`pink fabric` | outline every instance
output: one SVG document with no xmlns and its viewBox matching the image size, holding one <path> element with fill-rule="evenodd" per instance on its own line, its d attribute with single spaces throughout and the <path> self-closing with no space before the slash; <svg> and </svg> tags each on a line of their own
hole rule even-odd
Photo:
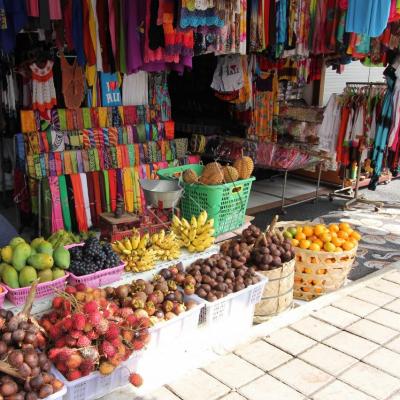
<svg viewBox="0 0 400 400">
<path fill-rule="evenodd" d="M 108 0 L 109 10 L 109 28 L 111 39 L 111 44 L 113 53 L 115 58 L 117 53 L 116 44 L 116 31 L 115 33 L 116 27 L 115 20 L 116 16 L 114 2 L 113 0 Z"/>
<path fill-rule="evenodd" d="M 62 229 L 64 229 L 63 215 L 62 214 L 61 200 L 59 188 L 59 181 L 57 176 L 51 176 L 47 179 L 49 180 L 49 185 L 51 193 L 52 203 L 52 232 Z"/>
<path fill-rule="evenodd" d="M 26 0 L 26 3 L 27 15 L 31 17 L 39 17 L 39 1 L 37 0 Z M 52 0 L 48 0 L 50 1 Z"/>
<path fill-rule="evenodd" d="M 49 0 L 49 11 L 50 19 L 53 20 L 61 20 L 62 18 L 62 14 L 60 0 Z"/>
</svg>

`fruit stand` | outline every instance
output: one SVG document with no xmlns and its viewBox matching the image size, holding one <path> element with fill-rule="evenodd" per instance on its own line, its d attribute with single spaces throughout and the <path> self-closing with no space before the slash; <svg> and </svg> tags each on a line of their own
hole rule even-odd
<svg viewBox="0 0 400 400">
<path fill-rule="evenodd" d="M 24 363 L 12 357 L 6 341 L 4 364 L 6 373 L 14 368 L 32 379 L 45 377 L 52 385 L 40 382 L 35 398 L 54 393 L 67 400 L 89 400 L 99 398 L 128 383 L 133 394 L 142 394 L 164 384 L 210 357 L 210 352 L 221 347 L 231 347 L 243 340 L 254 322 L 260 323 L 292 307 L 293 297 L 309 300 L 343 285 L 356 253 L 359 234 L 346 224 L 325 226 L 291 222 L 277 224 L 277 216 L 265 232 L 251 224 L 238 236 L 219 245 L 215 245 L 216 233 L 229 231 L 244 223 L 244 213 L 237 212 L 248 201 L 242 187 L 252 179 L 238 180 L 240 174 L 250 173 L 246 163 L 240 164 L 233 182 L 226 183 L 235 171 L 227 169 L 219 170 L 216 162 L 211 166 L 160 170 L 160 176 L 170 179 L 173 175 L 186 188 L 203 193 L 208 188 L 207 195 L 214 199 L 189 216 L 182 205 L 188 202 L 188 196 L 181 199 L 182 217 L 177 213 L 172 216 L 169 230 L 161 229 L 150 232 L 134 227 L 116 241 L 101 241 L 94 235 L 75 236 L 63 231 L 54 233 L 50 238 L 36 238 L 29 243 L 21 238 L 15 238 L 1 250 L 2 297 L 6 298 L 0 316 L 5 318 L 4 342 L 5 329 L 15 333 L 25 327 L 8 322 L 14 312 L 17 316 L 23 303 L 24 324 L 34 324 L 37 337 L 25 339 L 37 357 L 36 345 L 48 356 L 42 363 L 47 370 L 33 372 L 31 367 L 21 367 Z M 221 218 L 217 227 L 210 213 L 226 204 L 235 212 L 236 222 L 228 229 Z M 159 205 L 163 203 L 163 191 L 147 195 Z M 210 193 L 221 190 L 233 199 L 224 204 L 224 195 L 212 197 Z M 5 386 L 4 392 L 18 390 L 19 375 L 10 387 Z M 166 207 L 174 207 L 179 198 L 170 201 L 164 203 Z M 155 191 L 162 186 L 155 184 L 145 190 Z"/>
</svg>

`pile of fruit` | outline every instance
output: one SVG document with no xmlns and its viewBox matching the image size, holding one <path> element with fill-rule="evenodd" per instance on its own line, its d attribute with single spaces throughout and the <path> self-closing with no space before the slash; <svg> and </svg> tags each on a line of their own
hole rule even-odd
<svg viewBox="0 0 400 400">
<path fill-rule="evenodd" d="M 215 233 L 214 226 L 214 219 L 208 219 L 207 211 L 203 210 L 196 219 L 193 215 L 191 218 L 190 223 L 184 218 L 179 219 L 178 217 L 174 215 L 172 221 L 172 229 L 178 238 L 182 247 L 186 248 L 191 252 L 199 252 L 203 251 L 212 245 L 215 241 L 214 234 Z"/>
<path fill-rule="evenodd" d="M 68 380 L 72 381 L 98 370 L 102 374 L 106 375 L 110 374 L 135 351 L 142 349 L 150 340 L 149 330 L 150 320 L 147 316 L 136 314 L 131 307 L 119 307 L 116 303 L 106 299 L 106 290 L 100 289 L 86 288 L 84 284 L 79 284 L 75 287 L 67 286 L 65 290 L 53 299 L 51 312 L 43 316 L 40 323 L 47 333 L 52 346 L 47 354 L 55 366 Z"/>
<path fill-rule="evenodd" d="M 206 165 L 205 166 L 200 176 L 192 169 L 187 169 L 183 172 L 182 177 L 184 182 L 190 184 L 196 184 L 198 183 L 206 185 L 218 185 L 236 181 L 240 179 L 246 179 L 250 178 L 254 168 L 253 160 L 249 157 L 245 156 L 238 159 L 233 163 L 233 166 L 223 166 L 217 162 L 212 162 Z"/>
<path fill-rule="evenodd" d="M 331 224 L 327 226 L 323 224 L 319 224 L 312 226 L 298 226 L 288 228 L 283 234 L 286 238 L 290 239 L 293 246 L 303 249 L 308 249 L 313 251 L 340 252 L 353 250 L 361 239 L 361 235 L 357 231 L 353 230 L 348 223 L 341 223 L 337 224 Z"/>
<path fill-rule="evenodd" d="M 135 280 L 129 285 L 122 285 L 116 288 L 109 287 L 105 289 L 107 294 L 107 299 L 111 300 L 117 303 L 121 308 L 126 307 L 132 308 L 136 317 L 140 318 L 145 317 L 149 317 L 152 325 L 174 318 L 180 314 L 196 306 L 195 302 L 191 300 L 185 301 L 183 293 L 177 289 L 177 283 L 170 279 L 174 276 L 185 277 L 181 266 L 173 266 L 166 269 L 162 269 L 151 283 L 141 279 Z"/>
<path fill-rule="evenodd" d="M 199 252 L 203 251 L 212 245 L 215 239 L 214 236 L 215 231 L 213 227 L 214 222 L 212 218 L 208 220 L 207 211 L 202 211 L 198 217 L 192 217 L 190 223 L 184 218 L 179 219 L 175 214 L 172 220 L 172 232 L 160 231 L 151 235 L 147 233 L 141 235 L 138 230 L 133 230 L 132 236 L 119 241 L 115 241 L 112 245 L 112 249 L 126 262 L 125 271 L 141 272 L 153 269 L 157 261 L 171 261 L 179 258 L 181 254 L 181 247 L 187 248 L 190 252 Z"/>
<path fill-rule="evenodd" d="M 63 246 L 53 247 L 51 243 L 42 237 L 34 239 L 30 244 L 20 237 L 16 237 L 11 240 L 9 244 L 1 249 L 1 256 L 2 262 L 0 265 L 0 272 L 2 280 L 9 287 L 15 289 L 17 288 L 31 286 L 33 282 L 39 279 L 41 283 L 51 281 L 63 277 L 70 264 L 70 254 Z"/>
<path fill-rule="evenodd" d="M 69 249 L 69 254 L 71 255 L 70 272 L 77 276 L 81 276 L 91 274 L 106 269 L 118 266 L 121 262 L 119 256 L 114 252 L 110 243 L 100 243 L 98 239 L 93 236 L 85 241 L 83 246 L 75 246 Z"/>
<path fill-rule="evenodd" d="M 94 231 L 83 232 L 79 234 L 75 234 L 71 232 L 60 229 L 53 233 L 47 240 L 55 248 L 81 242 L 86 240 L 91 237 L 96 237 L 97 233 Z"/>
<path fill-rule="evenodd" d="M 255 272 L 255 268 L 246 266 L 246 259 L 243 255 L 233 260 L 231 257 L 218 253 L 206 259 L 200 259 L 190 265 L 184 273 L 177 272 L 173 270 L 169 279 L 174 281 L 180 286 L 184 288 L 185 294 L 190 295 L 195 294 L 211 302 L 219 299 L 230 294 L 241 290 L 260 281 L 260 277 Z"/>
<path fill-rule="evenodd" d="M 22 312 L 15 315 L 10 311 L 0 310 L 0 398 L 9 399 L 20 399 L 33 400 L 45 398 L 57 392 L 63 388 L 63 383 L 54 377 L 50 372 L 51 364 L 45 353 L 43 352 L 46 346 L 46 339 L 35 319 L 29 315 L 35 292 L 30 293 L 30 294 Z"/>
</svg>

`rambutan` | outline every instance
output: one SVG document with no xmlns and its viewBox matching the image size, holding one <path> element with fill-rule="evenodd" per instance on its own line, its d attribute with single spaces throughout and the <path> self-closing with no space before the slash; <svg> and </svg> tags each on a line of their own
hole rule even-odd
<svg viewBox="0 0 400 400">
<path fill-rule="evenodd" d="M 57 296 L 58 297 L 54 297 L 52 301 L 52 307 L 55 309 L 60 309 L 62 306 L 64 301 L 63 297 Z"/>
<path fill-rule="evenodd" d="M 65 362 L 57 362 L 55 365 L 56 369 L 62 373 L 63 374 L 65 374 L 68 370 L 67 366 L 66 366 Z"/>
<path fill-rule="evenodd" d="M 63 305 L 64 311 L 71 312 L 72 306 L 70 301 L 68 300 L 64 300 Z"/>
<path fill-rule="evenodd" d="M 91 372 L 94 371 L 95 367 L 95 362 L 89 359 L 84 359 L 81 364 L 80 367 L 80 369 L 83 373 L 83 371 L 87 371 Z"/>
<path fill-rule="evenodd" d="M 66 364 L 68 368 L 72 370 L 75 369 L 79 368 L 83 360 L 81 356 L 78 352 L 74 352 L 76 353 L 71 354 L 67 360 L 66 359 Z"/>
<path fill-rule="evenodd" d="M 97 347 L 91 346 L 88 347 L 80 348 L 79 351 L 82 356 L 85 360 L 89 360 L 94 363 L 97 363 L 100 357 Z"/>
<path fill-rule="evenodd" d="M 67 286 L 65 289 L 65 292 L 69 294 L 75 294 L 77 291 L 76 287 L 71 286 Z"/>
<path fill-rule="evenodd" d="M 48 351 L 48 355 L 49 359 L 53 361 L 57 359 L 59 355 L 62 350 L 61 348 L 53 348 Z"/>
<path fill-rule="evenodd" d="M 99 311 L 99 306 L 97 302 L 93 300 L 94 301 L 90 301 L 85 304 L 83 309 L 86 314 L 92 314 Z"/>
<path fill-rule="evenodd" d="M 111 316 L 111 315 L 110 311 L 106 309 L 107 310 L 103 310 L 103 317 L 107 319 Z"/>
<path fill-rule="evenodd" d="M 132 344 L 134 350 L 138 351 L 139 350 L 143 349 L 144 345 L 144 342 L 140 340 L 135 340 Z"/>
<path fill-rule="evenodd" d="M 142 318 L 140 318 L 138 326 L 143 329 L 144 328 L 149 328 L 151 325 L 150 319 L 146 317 Z"/>
<path fill-rule="evenodd" d="M 132 327 L 136 325 L 138 321 L 137 317 L 136 316 L 132 314 L 133 315 L 129 315 L 126 319 L 126 323 L 127 321 L 128 325 Z"/>
<path fill-rule="evenodd" d="M 98 339 L 99 336 L 98 333 L 93 330 L 92 330 L 88 332 L 87 332 L 86 336 L 91 340 L 95 340 Z"/>
<path fill-rule="evenodd" d="M 103 341 L 100 346 L 99 348 L 100 352 L 105 358 L 109 358 L 113 357 L 116 353 L 116 349 L 115 348 L 111 343 L 107 341 Z"/>
<path fill-rule="evenodd" d="M 62 321 L 62 329 L 67 332 L 71 330 L 73 325 L 73 321 L 72 318 L 64 318 Z"/>
<path fill-rule="evenodd" d="M 87 336 L 83 335 L 77 339 L 76 346 L 79 347 L 86 347 L 91 345 L 91 341 Z"/>
<path fill-rule="evenodd" d="M 61 330 L 59 326 L 55 325 L 54 325 L 50 328 L 49 333 L 49 335 L 52 340 L 54 340 L 58 339 L 61 335 Z"/>
<path fill-rule="evenodd" d="M 81 377 L 84 377 L 90 375 L 91 371 L 92 372 L 94 371 L 86 370 L 80 370 L 81 374 Z"/>
<path fill-rule="evenodd" d="M 76 330 L 72 330 L 70 333 L 70 336 L 74 338 L 74 339 L 78 339 L 83 336 L 83 332 L 81 331 Z"/>
<path fill-rule="evenodd" d="M 136 373 L 131 373 L 129 377 L 129 380 L 132 385 L 136 387 L 140 387 L 143 383 L 143 379 L 140 375 Z"/>
<path fill-rule="evenodd" d="M 66 344 L 65 337 L 62 337 L 58 338 L 55 342 L 55 348 L 61 348 L 65 346 Z"/>
<path fill-rule="evenodd" d="M 75 351 L 74 349 L 65 348 L 61 348 L 58 354 L 57 359 L 59 362 L 63 362 L 65 363 Z"/>
<path fill-rule="evenodd" d="M 111 340 L 110 341 L 111 344 L 116 348 L 118 348 L 121 343 L 121 341 L 119 337 L 115 338 Z"/>
<path fill-rule="evenodd" d="M 50 328 L 51 328 L 52 324 L 49 320 L 50 319 L 44 318 L 42 320 L 41 318 L 40 324 L 44 329 L 47 332 L 49 332 Z"/>
<path fill-rule="evenodd" d="M 74 313 L 72 317 L 72 322 L 74 329 L 79 330 L 79 331 L 84 330 L 86 323 L 86 319 L 83 313 Z"/>
<path fill-rule="evenodd" d="M 78 370 L 72 370 L 67 373 L 66 377 L 69 381 L 73 381 L 78 379 L 82 377 L 82 373 Z"/>
<path fill-rule="evenodd" d="M 113 366 L 117 367 L 123 360 L 123 359 L 122 355 L 121 355 L 117 353 L 113 357 L 109 359 L 109 361 Z"/>
<path fill-rule="evenodd" d="M 129 317 L 133 315 L 133 311 L 132 308 L 126 307 L 122 308 L 121 308 L 118 313 L 122 318 L 128 320 Z M 136 322 L 136 318 L 135 316 L 135 320 Z"/>
<path fill-rule="evenodd" d="M 93 327 L 97 328 L 99 326 L 101 319 L 102 321 L 102 317 L 100 313 L 100 312 L 96 311 L 88 315 L 88 320 L 93 326 Z"/>
<path fill-rule="evenodd" d="M 93 326 L 89 323 L 87 321 L 83 330 L 84 332 L 88 332 L 92 330 L 93 328 Z"/>
<path fill-rule="evenodd" d="M 96 327 L 96 331 L 99 335 L 103 335 L 108 331 L 109 327 L 109 323 L 107 319 L 103 318 L 99 322 Z"/>
<path fill-rule="evenodd" d="M 113 372 L 115 368 L 111 363 L 107 362 L 102 362 L 99 367 L 99 372 L 104 375 L 108 375 L 112 373 Z"/>
<path fill-rule="evenodd" d="M 58 320 L 58 315 L 56 311 L 53 311 L 48 314 L 48 318 L 52 324 L 55 324 Z"/>
<path fill-rule="evenodd" d="M 86 290 L 86 285 L 83 283 L 78 283 L 75 287 L 77 291 L 82 291 L 82 292 Z"/>
<path fill-rule="evenodd" d="M 76 339 L 69 335 L 67 335 L 65 339 L 66 345 L 70 347 L 75 347 L 76 345 Z"/>
</svg>

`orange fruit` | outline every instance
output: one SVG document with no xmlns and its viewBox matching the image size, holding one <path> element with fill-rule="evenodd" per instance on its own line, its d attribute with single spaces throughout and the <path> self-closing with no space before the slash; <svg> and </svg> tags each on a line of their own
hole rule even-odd
<svg viewBox="0 0 400 400">
<path fill-rule="evenodd" d="M 320 224 L 316 225 L 315 224 L 314 230 L 314 234 L 317 236 L 321 235 L 325 230 L 326 229 L 324 225 Z"/>
<path fill-rule="evenodd" d="M 308 240 L 312 241 L 313 242 L 314 242 L 319 239 L 318 238 L 318 237 L 314 235 L 313 235 L 309 237 L 308 236 Z"/>
<path fill-rule="evenodd" d="M 296 233 L 302 233 L 303 231 L 303 227 L 301 226 L 297 226 L 296 229 Z"/>
<path fill-rule="evenodd" d="M 300 244 L 300 248 L 304 249 L 308 249 L 310 247 L 311 243 L 309 240 L 303 239 L 305 240 L 301 240 L 299 246 Z"/>
<path fill-rule="evenodd" d="M 361 234 L 359 232 L 355 231 L 354 231 L 349 235 L 353 238 L 358 241 L 362 240 L 361 239 Z"/>
<path fill-rule="evenodd" d="M 295 239 L 292 239 L 291 242 L 292 246 L 297 247 L 298 247 L 299 243 L 299 240 Z"/>
<path fill-rule="evenodd" d="M 313 243 L 318 244 L 320 247 L 321 248 L 323 247 L 323 243 L 321 239 L 320 241 L 319 237 L 318 239 L 314 240 Z"/>
<path fill-rule="evenodd" d="M 340 223 L 339 224 L 339 229 L 345 231 L 352 228 L 351 227 L 348 223 L 342 223 L 344 222 Z"/>
<path fill-rule="evenodd" d="M 314 234 L 314 230 L 313 227 L 309 226 L 304 226 L 303 229 L 303 233 L 307 236 L 305 237 L 309 237 L 313 235 Z"/>
<path fill-rule="evenodd" d="M 346 238 L 347 240 L 349 236 L 347 232 L 342 230 L 340 230 L 337 234 L 338 238 L 341 238 L 346 240 Z"/>
<path fill-rule="evenodd" d="M 339 253 L 343 252 L 343 249 L 340 247 L 336 247 L 335 252 Z"/>
<path fill-rule="evenodd" d="M 358 243 L 358 241 L 352 237 L 350 237 L 349 236 L 348 241 L 353 243 L 355 247 Z"/>
<path fill-rule="evenodd" d="M 332 238 L 331 234 L 326 232 L 327 233 L 324 233 L 319 236 L 320 240 L 321 240 L 326 243 L 331 241 L 332 239 Z"/>
<path fill-rule="evenodd" d="M 354 243 L 350 242 L 351 241 L 346 241 L 343 245 L 343 247 L 342 245 L 343 250 L 348 251 L 352 250 L 355 246 Z"/>
<path fill-rule="evenodd" d="M 321 246 L 318 244 L 314 242 L 309 246 L 309 250 L 315 251 L 319 251 L 321 250 Z"/>
<path fill-rule="evenodd" d="M 298 241 L 304 240 L 306 239 L 306 235 L 304 233 L 300 232 L 298 232 L 295 237 L 295 239 L 300 240 Z"/>
<path fill-rule="evenodd" d="M 333 232 L 337 233 L 339 230 L 339 226 L 336 224 L 332 224 L 329 226 L 329 230 L 332 232 Z"/>
<path fill-rule="evenodd" d="M 336 237 L 334 237 L 333 239 L 332 237 L 332 242 L 335 246 L 340 247 L 342 246 L 345 241 L 344 239 Z"/>
<path fill-rule="evenodd" d="M 336 248 L 336 247 L 333 243 L 329 242 L 326 242 L 324 245 L 324 250 L 328 252 L 334 252 Z"/>
<path fill-rule="evenodd" d="M 333 238 L 337 238 L 337 233 L 335 232 L 330 232 L 330 233 L 332 237 Z"/>
</svg>

